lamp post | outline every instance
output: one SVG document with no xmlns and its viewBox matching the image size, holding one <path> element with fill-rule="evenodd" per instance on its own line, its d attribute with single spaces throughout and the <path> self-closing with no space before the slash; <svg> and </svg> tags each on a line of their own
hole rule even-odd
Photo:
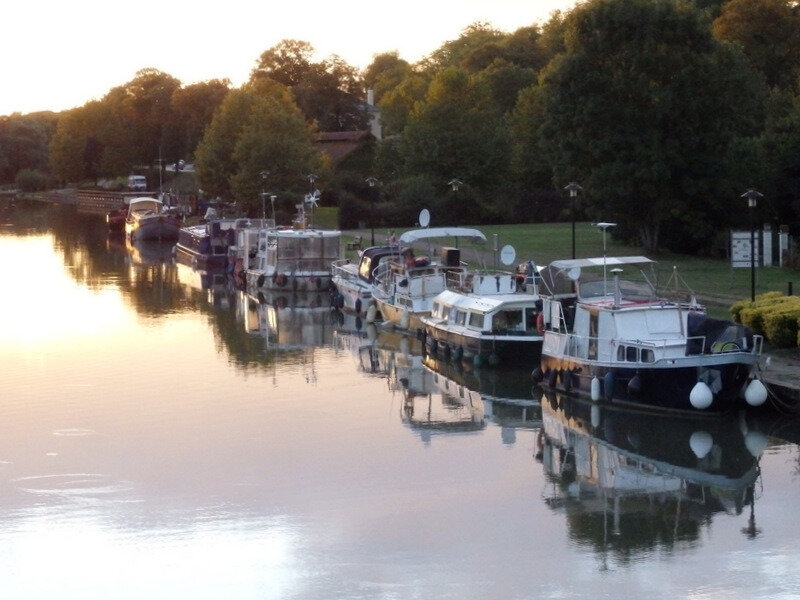
<svg viewBox="0 0 800 600">
<path fill-rule="evenodd" d="M 317 178 L 317 175 L 313 173 L 308 173 L 307 178 L 310 184 L 310 189 L 308 198 L 311 202 L 311 228 L 314 229 L 314 207 L 316 203 L 315 198 L 314 192 L 315 192 L 314 184 Z"/>
<path fill-rule="evenodd" d="M 374 214 L 375 192 L 375 188 L 379 182 L 375 177 L 371 176 L 365 180 L 368 184 L 370 188 L 370 217 L 371 239 L 371 246 L 375 246 L 374 225 Z"/>
<path fill-rule="evenodd" d="M 603 233 L 603 292 L 605 297 L 607 295 L 606 276 L 606 233 L 609 227 L 616 227 L 616 223 L 608 222 L 600 222 L 595 224 L 598 228 L 602 229 Z"/>
<path fill-rule="evenodd" d="M 750 188 L 740 196 L 747 199 L 750 215 L 750 224 L 751 242 L 750 246 L 751 262 L 751 301 L 755 301 L 755 265 L 756 257 L 755 234 L 755 211 L 758 199 L 764 196 L 757 190 Z"/>
<path fill-rule="evenodd" d="M 265 205 L 266 195 L 267 197 L 266 188 L 266 183 L 269 172 L 263 169 L 259 174 L 261 178 L 262 182 L 261 202 L 262 204 L 262 227 L 265 226 L 266 218 Z"/>
<path fill-rule="evenodd" d="M 582 187 L 578 183 L 573 181 L 563 188 L 568 191 L 571 201 L 572 234 L 572 259 L 575 259 L 576 255 L 575 244 L 575 235 L 576 213 L 576 199 L 579 191 L 582 191 Z"/>
</svg>

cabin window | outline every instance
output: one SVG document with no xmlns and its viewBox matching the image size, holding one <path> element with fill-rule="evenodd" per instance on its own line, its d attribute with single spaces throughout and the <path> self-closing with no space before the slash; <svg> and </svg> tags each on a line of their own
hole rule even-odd
<svg viewBox="0 0 800 600">
<path fill-rule="evenodd" d="M 450 308 L 446 305 L 442 305 L 440 311 L 440 318 L 447 320 L 449 317 Z"/>
<path fill-rule="evenodd" d="M 359 274 L 361 278 L 368 281 L 373 270 L 372 266 L 372 262 L 369 258 L 365 258 L 360 262 L 359 267 Z"/>
<path fill-rule="evenodd" d="M 626 353 L 626 362 L 638 362 L 638 352 L 636 347 L 631 346 L 627 348 Z"/>
<path fill-rule="evenodd" d="M 455 322 L 457 325 L 461 325 L 461 326 L 465 325 L 466 321 L 467 313 L 463 311 L 457 311 L 456 313 Z"/>
<path fill-rule="evenodd" d="M 483 313 L 471 313 L 469 319 L 469 325 L 475 328 L 482 329 L 484 320 Z"/>
<path fill-rule="evenodd" d="M 442 306 L 439 302 L 435 302 L 433 303 L 432 312 L 432 316 L 439 318 L 441 317 Z"/>
<path fill-rule="evenodd" d="M 501 310 L 493 316 L 493 321 L 492 330 L 497 332 L 518 331 L 523 331 L 524 329 L 522 310 Z"/>
<path fill-rule="evenodd" d="M 626 350 L 625 346 L 624 346 L 619 345 L 617 351 L 617 361 L 620 362 L 624 362 L 625 360 L 625 350 Z"/>
<path fill-rule="evenodd" d="M 525 308 L 525 331 L 528 333 L 536 333 L 536 324 L 538 315 L 538 311 L 534 308 Z"/>
<path fill-rule="evenodd" d="M 651 363 L 655 361 L 654 353 L 652 349 L 642 349 L 641 354 L 641 361 L 645 363 Z"/>
</svg>

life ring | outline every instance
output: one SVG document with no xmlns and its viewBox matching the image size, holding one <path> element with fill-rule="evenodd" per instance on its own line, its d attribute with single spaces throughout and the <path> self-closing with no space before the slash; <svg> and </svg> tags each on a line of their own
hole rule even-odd
<svg viewBox="0 0 800 600">
<path fill-rule="evenodd" d="M 544 333 L 544 316 L 542 312 L 540 312 L 537 317 L 536 320 L 536 327 L 537 331 L 540 335 Z"/>
<path fill-rule="evenodd" d="M 275 282 L 279 287 L 283 287 L 285 286 L 287 282 L 287 278 L 285 274 L 281 273 L 280 273 L 275 276 Z"/>
</svg>

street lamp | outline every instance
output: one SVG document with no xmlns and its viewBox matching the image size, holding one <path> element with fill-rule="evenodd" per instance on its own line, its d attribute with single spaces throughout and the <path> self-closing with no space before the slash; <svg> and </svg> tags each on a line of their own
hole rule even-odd
<svg viewBox="0 0 800 600">
<path fill-rule="evenodd" d="M 374 189 L 379 182 L 379 180 L 372 176 L 370 176 L 365 180 L 368 184 L 370 188 L 370 217 L 371 239 L 371 246 L 375 246 L 374 225 L 374 213 L 375 193 L 375 189 Z"/>
<path fill-rule="evenodd" d="M 608 222 L 600 222 L 595 224 L 596 227 L 602 229 L 603 233 L 603 292 L 605 297 L 607 295 L 606 278 L 606 235 L 608 228 L 616 226 L 616 223 Z"/>
<path fill-rule="evenodd" d="M 579 191 L 582 191 L 582 187 L 578 183 L 573 181 L 563 188 L 568 191 L 571 201 L 572 232 L 572 259 L 575 259 L 576 255 L 575 244 L 575 232 L 576 210 L 575 203 Z"/>
<path fill-rule="evenodd" d="M 747 199 L 750 215 L 751 242 L 750 246 L 751 262 L 751 301 L 755 301 L 755 266 L 756 256 L 755 233 L 755 211 L 758 199 L 764 196 L 757 190 L 750 188 L 740 196 Z"/>
<path fill-rule="evenodd" d="M 316 204 L 315 189 L 314 184 L 317 178 L 317 175 L 313 173 L 308 173 L 307 178 L 310 184 L 310 189 L 308 198 L 311 203 L 311 228 L 314 229 L 314 207 Z"/>
<path fill-rule="evenodd" d="M 261 178 L 262 182 L 261 202 L 262 204 L 262 227 L 265 226 L 266 221 L 265 202 L 267 194 L 266 189 L 266 183 L 269 172 L 265 170 L 261 170 L 259 174 Z"/>
</svg>

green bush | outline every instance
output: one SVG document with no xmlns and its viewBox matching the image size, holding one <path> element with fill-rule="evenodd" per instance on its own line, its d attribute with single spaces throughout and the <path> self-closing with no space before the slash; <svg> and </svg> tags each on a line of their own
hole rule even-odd
<svg viewBox="0 0 800 600">
<path fill-rule="evenodd" d="M 800 298 L 796 297 L 792 297 L 797 301 L 793 303 L 785 303 L 776 307 L 772 310 L 765 313 L 763 317 L 764 329 L 765 337 L 774 345 L 778 347 L 792 347 L 798 345 L 798 323 L 800 320 Z"/>
<path fill-rule="evenodd" d="M 33 192 L 42 191 L 47 188 L 47 176 L 39 170 L 29 169 L 22 169 L 17 173 L 15 181 L 17 188 L 23 192 Z"/>
<path fill-rule="evenodd" d="M 748 327 L 755 333 L 762 335 L 773 344 L 782 347 L 790 347 L 797 343 L 798 332 L 797 320 L 800 316 L 800 299 L 796 296 L 786 296 L 776 290 L 756 296 L 754 302 L 743 300 L 737 302 L 731 306 L 730 311 L 733 319 Z"/>
</svg>

